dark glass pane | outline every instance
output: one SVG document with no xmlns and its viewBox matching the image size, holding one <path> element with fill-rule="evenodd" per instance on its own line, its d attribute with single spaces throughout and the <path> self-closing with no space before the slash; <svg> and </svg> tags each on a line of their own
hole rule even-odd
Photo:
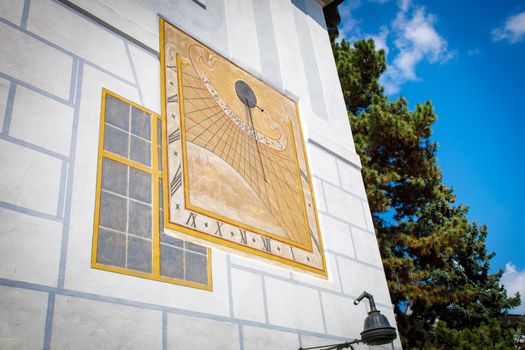
<svg viewBox="0 0 525 350">
<path fill-rule="evenodd" d="M 208 280 L 207 269 L 207 256 L 200 254 L 190 252 L 186 250 L 185 254 L 185 258 L 186 264 L 185 263 L 186 271 L 185 278 L 186 280 L 203 284 L 207 284 Z"/>
<path fill-rule="evenodd" d="M 131 135 L 130 152 L 130 159 L 138 162 L 143 164 L 147 166 L 151 166 L 151 144 L 141 139 Z"/>
<path fill-rule="evenodd" d="M 100 220 L 99 224 L 102 226 L 119 231 L 124 232 L 126 231 L 126 220 L 127 216 L 126 209 L 126 199 L 106 192 L 102 191 L 101 195 L 100 212 Z"/>
<path fill-rule="evenodd" d="M 129 131 L 129 114 L 130 106 L 127 104 L 109 95 L 106 95 L 106 101 L 105 120 L 106 122 L 124 130 Z"/>
<path fill-rule="evenodd" d="M 107 158 L 103 158 L 102 173 L 102 189 L 103 189 L 123 195 L 123 196 L 127 196 L 127 184 L 128 178 L 127 174 L 128 168 L 127 166 Z"/>
<path fill-rule="evenodd" d="M 113 232 L 100 228 L 98 236 L 97 257 L 97 263 L 118 267 L 125 267 L 125 235 L 119 233 Z"/>
<path fill-rule="evenodd" d="M 207 248 L 203 246 L 195 244 L 191 242 L 185 241 L 185 248 L 188 250 L 204 254 L 206 254 L 207 250 Z"/>
<path fill-rule="evenodd" d="M 129 139 L 128 141 L 129 134 L 126 133 L 107 124 L 105 126 L 104 145 L 104 149 L 110 152 L 121 156 L 128 159 L 128 153 Z"/>
<path fill-rule="evenodd" d="M 152 211 L 151 207 L 134 201 L 129 201 L 129 211 L 128 232 L 134 234 L 142 236 L 147 238 L 151 238 L 152 224 Z"/>
<path fill-rule="evenodd" d="M 152 267 L 152 260 L 151 262 L 152 254 L 152 243 L 150 240 L 146 240 L 134 237 L 128 235 L 128 241 L 127 262 L 128 268 L 144 272 L 151 273 Z"/>
<path fill-rule="evenodd" d="M 183 250 L 161 244 L 160 249 L 160 271 L 162 276 L 170 277 L 180 279 L 182 279 L 184 274 L 183 271 Z"/>
<path fill-rule="evenodd" d="M 151 205 L 151 175 L 140 170 L 132 168 L 130 168 L 129 197 L 143 202 Z"/>
<path fill-rule="evenodd" d="M 178 247 L 183 248 L 183 245 L 184 241 L 180 239 L 172 237 L 163 233 L 162 233 L 160 237 L 160 241 L 163 243 L 169 244 Z"/>
<path fill-rule="evenodd" d="M 151 140 L 151 116 L 145 112 L 134 107 L 132 107 L 131 114 L 131 133 L 141 137 L 147 140 Z"/>
</svg>

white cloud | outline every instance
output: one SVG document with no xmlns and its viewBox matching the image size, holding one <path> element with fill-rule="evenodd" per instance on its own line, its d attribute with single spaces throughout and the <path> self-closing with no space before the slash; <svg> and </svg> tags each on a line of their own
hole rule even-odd
<svg viewBox="0 0 525 350">
<path fill-rule="evenodd" d="M 347 40 L 354 41 L 356 37 L 361 35 L 361 31 L 359 27 L 359 22 L 353 16 L 354 11 L 361 6 L 361 0 L 347 0 L 341 4 L 338 8 L 340 13 L 341 18 L 343 19 L 339 27 L 339 35 L 338 40 L 340 41 L 343 37 Z"/>
<path fill-rule="evenodd" d="M 481 50 L 478 48 L 472 48 L 467 50 L 467 56 L 477 56 L 481 54 Z"/>
<path fill-rule="evenodd" d="M 354 12 L 363 5 L 362 0 L 345 0 L 338 8 L 342 21 L 338 28 L 340 34 L 337 40 L 340 42 L 343 38 L 352 43 L 358 40 L 371 37 L 375 40 L 376 38 L 380 40 L 383 33 L 383 29 L 377 36 L 363 34 L 359 24 L 362 22 L 354 17 Z M 390 0 L 368 0 L 369 2 L 373 2 L 379 4 L 385 4 Z M 383 40 L 384 48 L 386 48 L 386 40 Z M 386 34 L 384 34 L 386 39 Z"/>
<path fill-rule="evenodd" d="M 379 33 L 375 35 L 368 35 L 365 37 L 369 37 L 374 40 L 376 50 L 382 49 L 385 51 L 385 55 L 389 53 L 389 48 L 387 45 L 387 40 L 389 32 L 388 28 L 386 26 L 382 26 Z"/>
<path fill-rule="evenodd" d="M 515 43 L 520 41 L 525 38 L 525 11 L 514 15 L 507 18 L 503 26 L 495 29 L 492 32 L 492 37 L 494 41 L 506 40 L 510 43 Z"/>
<path fill-rule="evenodd" d="M 409 8 L 411 5 L 411 0 L 398 0 L 398 6 L 403 12 L 407 12 Z"/>
<path fill-rule="evenodd" d="M 516 266 L 510 262 L 506 264 L 504 272 L 501 279 L 501 284 L 505 286 L 508 295 L 513 297 L 516 292 L 519 292 L 522 300 L 521 305 L 515 308 L 510 311 L 511 313 L 520 314 L 525 314 L 525 269 L 520 271 L 518 270 Z"/>
<path fill-rule="evenodd" d="M 434 26 L 437 19 L 431 13 L 427 13 L 425 8 L 421 6 L 415 6 L 408 0 L 402 0 L 398 2 L 399 10 L 392 25 L 393 32 L 396 37 L 394 43 L 398 51 L 392 62 L 389 65 L 387 72 L 382 76 L 381 81 L 385 88 L 386 94 L 394 94 L 399 92 L 400 87 L 404 82 L 418 80 L 416 69 L 417 64 L 424 60 L 428 60 L 431 63 L 442 63 L 447 61 L 455 55 L 455 52 L 449 50 L 447 41 L 438 33 Z"/>
</svg>

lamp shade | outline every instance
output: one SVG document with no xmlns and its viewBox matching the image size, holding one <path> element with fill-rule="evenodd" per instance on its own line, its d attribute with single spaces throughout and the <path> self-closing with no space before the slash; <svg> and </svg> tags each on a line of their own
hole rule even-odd
<svg viewBox="0 0 525 350">
<path fill-rule="evenodd" d="M 353 303 L 357 305 L 363 298 L 369 299 L 370 310 L 364 322 L 364 327 L 361 333 L 361 341 L 370 346 L 387 344 L 393 341 L 397 336 L 395 328 L 391 327 L 386 317 L 379 312 L 376 308 L 374 299 L 372 295 L 365 291 Z"/>
<path fill-rule="evenodd" d="M 381 345 L 389 343 L 393 341 L 397 337 L 395 328 L 391 327 L 386 317 L 377 310 L 374 310 L 369 312 L 364 322 L 363 332 L 361 332 L 361 340 L 368 345 Z"/>
</svg>

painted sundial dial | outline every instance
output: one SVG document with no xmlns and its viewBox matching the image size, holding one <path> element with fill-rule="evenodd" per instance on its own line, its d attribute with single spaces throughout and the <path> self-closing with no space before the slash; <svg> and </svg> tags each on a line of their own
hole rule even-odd
<svg viewBox="0 0 525 350">
<path fill-rule="evenodd" d="M 165 156 L 168 166 L 164 179 L 164 200 L 168 205 L 165 215 L 166 234 L 189 235 L 200 242 L 204 241 L 267 259 L 318 275 L 326 276 L 326 268 L 311 181 L 297 105 L 291 100 L 172 25 L 162 21 L 161 57 L 163 66 L 163 117 L 167 127 Z"/>
</svg>

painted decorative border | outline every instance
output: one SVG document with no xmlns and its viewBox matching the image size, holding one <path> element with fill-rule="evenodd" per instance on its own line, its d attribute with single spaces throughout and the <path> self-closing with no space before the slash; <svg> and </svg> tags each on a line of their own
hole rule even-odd
<svg viewBox="0 0 525 350">
<path fill-rule="evenodd" d="M 187 236 L 194 237 L 196 242 L 201 243 L 205 241 L 213 243 L 220 247 L 230 249 L 251 256 L 256 255 L 301 272 L 307 272 L 320 277 L 327 278 L 326 263 L 318 220 L 317 211 L 302 129 L 297 103 L 295 102 L 299 133 L 296 137 L 301 139 L 300 146 L 304 155 L 305 170 L 298 179 L 305 190 L 304 195 L 308 197 L 310 208 L 308 225 L 310 240 L 308 246 L 299 247 L 288 243 L 284 239 L 261 235 L 231 221 L 226 221 L 190 207 L 185 199 L 184 188 L 186 173 L 184 135 L 181 131 L 184 126 L 184 102 L 181 79 L 181 64 L 188 64 L 181 61 L 181 52 L 176 43 L 166 41 L 166 30 L 176 31 L 186 36 L 192 37 L 160 18 L 160 43 L 162 111 L 164 152 L 164 164 L 168 164 L 168 171 L 164 172 L 164 202 L 167 208 L 164 212 L 164 223 L 167 233 L 181 238 Z M 191 38 L 201 45 L 206 46 Z"/>
</svg>

